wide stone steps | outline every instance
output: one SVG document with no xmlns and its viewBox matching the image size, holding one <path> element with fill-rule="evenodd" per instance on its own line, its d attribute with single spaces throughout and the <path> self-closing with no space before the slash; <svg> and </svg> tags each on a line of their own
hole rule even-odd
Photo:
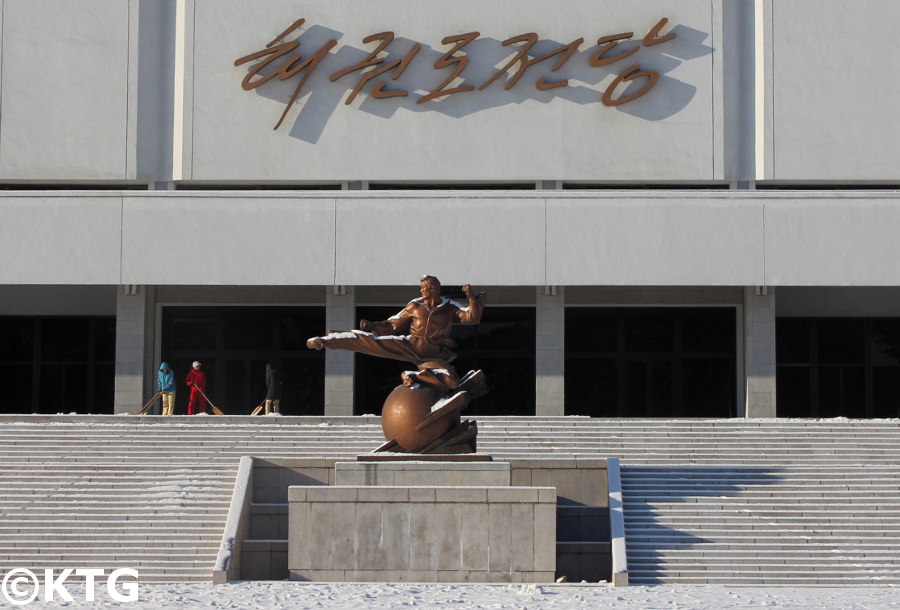
<svg viewBox="0 0 900 610">
<path fill-rule="evenodd" d="M 884 570 L 898 572 L 890 553 L 900 545 L 895 529 L 900 515 L 900 495 L 894 482 L 900 479 L 900 422 L 829 420 L 602 420 L 579 417 L 478 417 L 480 451 L 494 456 L 527 458 L 569 455 L 621 458 L 631 582 L 812 583 L 850 584 L 885 581 Z M 376 417 L 168 417 L 0 416 L 0 549 L 26 561 L 29 539 L 36 542 L 37 558 L 55 556 L 77 557 L 76 567 L 92 567 L 81 548 L 108 558 L 126 554 L 141 571 L 141 582 L 208 580 L 219 542 L 240 456 L 355 458 L 384 442 Z M 758 565 L 749 579 L 742 575 L 747 565 Z"/>
<path fill-rule="evenodd" d="M 807 539 L 772 537 L 766 547 L 748 545 L 742 541 L 722 542 L 706 542 L 693 548 L 677 541 L 666 543 L 650 541 L 633 542 L 628 548 L 628 556 L 636 560 L 657 554 L 664 554 L 669 557 L 677 558 L 682 557 L 690 558 L 698 555 L 715 557 L 720 554 L 733 554 L 750 557 L 771 557 L 776 554 L 781 557 L 797 551 L 804 558 L 814 556 L 827 557 L 857 553 L 876 554 L 891 553 L 895 547 L 893 541 L 884 539 L 873 541 L 852 540 L 849 545 L 821 540 L 811 541 Z"/>
<path fill-rule="evenodd" d="M 630 500 L 625 505 L 626 510 L 644 510 L 649 509 L 662 510 L 668 504 L 702 505 L 706 507 L 729 503 L 731 507 L 723 506 L 722 510 L 751 510 L 774 506 L 765 499 L 775 497 L 766 495 L 750 496 L 744 496 L 734 493 L 723 498 L 723 494 L 716 495 L 674 496 L 668 499 L 664 498 L 655 498 L 651 500 Z M 811 508 L 820 508 L 830 503 L 821 501 L 828 499 L 814 494 L 806 494 L 797 496 L 780 496 L 778 506 L 782 506 L 786 509 L 797 509 L 798 505 L 821 504 Z M 894 510 L 900 500 L 891 498 L 881 498 L 874 494 L 870 497 L 863 497 L 847 494 L 846 501 L 862 506 L 866 506 L 875 502 L 886 510 Z"/>
<path fill-rule="evenodd" d="M 201 426 L 192 435 L 154 439 L 139 447 L 132 436 L 139 432 L 132 426 L 113 426 L 96 433 L 96 427 L 45 425 L 32 430 L 16 429 L 13 442 L 7 430 L 0 453 L 4 469 L 0 477 L 0 573 L 18 567 L 39 569 L 88 568 L 114 569 L 119 567 L 137 569 L 142 583 L 185 581 L 209 581 L 227 514 L 239 457 L 222 454 L 222 443 L 203 445 L 205 433 Z"/>
<path fill-rule="evenodd" d="M 629 572 L 633 582 L 648 585 L 679 584 L 708 584 L 742 586 L 762 585 L 769 586 L 793 586 L 797 587 L 818 585 L 829 586 L 857 586 L 874 585 L 887 586 L 896 584 L 896 575 L 891 570 L 867 572 L 861 575 L 851 574 L 841 570 L 814 572 L 799 571 L 788 569 L 780 570 L 744 572 L 722 571 L 702 569 L 695 571 L 668 571 L 663 574 L 655 570 Z"/>
<path fill-rule="evenodd" d="M 857 547 L 845 549 L 831 545 L 821 546 L 800 542 L 793 544 L 783 541 L 767 550 L 749 550 L 711 543 L 704 546 L 702 550 L 654 548 L 649 547 L 629 549 L 629 556 L 640 561 L 670 561 L 705 560 L 726 563 L 746 561 L 750 558 L 759 558 L 770 561 L 774 551 L 778 551 L 778 561 L 784 563 L 793 558 L 808 560 L 813 553 L 817 559 L 826 562 L 838 561 L 874 560 L 892 563 L 900 560 L 890 543 L 886 542 L 879 544 L 862 544 Z"/>
<path fill-rule="evenodd" d="M 152 552 L 142 549 L 140 558 L 135 559 L 134 551 L 127 548 L 117 549 L 110 551 L 106 549 L 93 547 L 86 551 L 80 552 L 69 548 L 63 549 L 41 549 L 40 553 L 30 552 L 0 552 L 0 563 L 17 564 L 43 562 L 45 566 L 49 567 L 59 562 L 68 562 L 72 564 L 82 564 L 88 562 L 93 565 L 102 565 L 129 559 L 133 560 L 137 566 L 144 565 L 166 564 L 196 567 L 206 566 L 209 570 L 209 561 L 214 561 L 218 547 L 206 547 L 206 557 L 181 560 L 172 558 L 171 549 Z"/>
<path fill-rule="evenodd" d="M 622 479 L 630 580 L 639 584 L 684 583 L 759 584 L 900 584 L 900 566 L 895 551 L 900 541 L 900 441 L 897 422 L 879 422 L 875 433 L 854 423 L 840 431 L 822 429 L 816 422 L 793 424 L 803 434 L 785 435 L 765 425 L 758 430 L 717 428 L 715 436 L 728 437 L 710 443 L 709 435 L 678 429 L 681 444 L 638 433 L 636 438 L 647 443 L 647 454 L 622 456 Z M 657 454 L 661 442 L 671 444 L 673 451 L 662 459 Z M 689 458 L 687 445 L 696 444 Z"/>
<path fill-rule="evenodd" d="M 715 528 L 698 525 L 676 529 L 668 528 L 631 528 L 626 525 L 626 535 L 632 538 L 644 538 L 648 542 L 664 543 L 682 542 L 688 545 L 701 545 L 710 543 L 731 544 L 751 542 L 758 544 L 776 544 L 780 541 L 803 540 L 822 545 L 885 540 L 894 540 L 899 535 L 897 531 L 873 532 L 850 527 L 839 528 L 781 527 L 764 526 L 759 528 L 743 528 L 725 527 Z"/>
<path fill-rule="evenodd" d="M 659 524 L 664 519 L 673 519 L 677 520 L 688 519 L 696 520 L 705 519 L 714 519 L 724 522 L 736 519 L 776 519 L 780 521 L 786 519 L 815 519 L 825 521 L 834 519 L 838 520 L 851 519 L 877 519 L 894 518 L 891 511 L 886 511 L 876 503 L 869 508 L 860 510 L 856 509 L 848 511 L 845 506 L 837 506 L 831 509 L 820 507 L 813 509 L 802 507 L 795 510 L 774 510 L 769 508 L 749 509 L 734 517 L 727 512 L 712 510 L 683 510 L 679 507 L 671 506 L 661 510 L 650 511 L 635 509 L 630 509 L 625 520 L 643 521 L 649 519 L 655 519 Z"/>
<path fill-rule="evenodd" d="M 112 523 L 108 520 L 103 520 L 99 523 L 83 522 L 70 522 L 61 515 L 41 520 L 33 520 L 20 525 L 8 526 L 0 526 L 0 540 L 4 544 L 8 536 L 29 535 L 33 540 L 48 541 L 62 539 L 71 536 L 80 536 L 83 542 L 90 542 L 85 546 L 90 547 L 95 538 L 103 538 L 120 536 L 149 537 L 160 537 L 167 538 L 177 534 L 193 538 L 200 535 L 205 540 L 219 544 L 220 538 L 215 536 L 209 537 L 217 532 L 220 534 L 224 526 L 224 521 L 216 522 L 185 523 L 178 519 L 155 519 L 153 525 L 147 525 L 146 520 L 138 519 L 127 521 L 120 520 Z M 42 541 L 40 545 L 51 544 Z"/>
<path fill-rule="evenodd" d="M 198 534 L 179 536 L 175 538 L 160 538 L 156 536 L 140 536 L 132 534 L 122 534 L 116 535 L 103 531 L 103 540 L 94 542 L 91 549 L 106 549 L 132 548 L 139 549 L 147 548 L 154 549 L 168 549 L 182 545 L 187 541 L 191 541 L 199 547 L 217 551 L 219 545 L 204 539 L 204 536 Z M 77 549 L 82 548 L 83 542 L 79 534 L 70 534 L 68 538 L 62 534 L 54 536 L 52 545 L 42 549 L 48 551 L 59 548 Z M 11 552 L 18 547 L 28 547 L 34 545 L 35 538 L 31 535 L 5 536 L 6 551 Z"/>
<path fill-rule="evenodd" d="M 669 487 L 657 486 L 646 486 L 639 483 L 630 482 L 623 485 L 623 491 L 640 490 L 645 494 L 650 494 L 654 497 L 682 496 L 691 494 L 698 495 L 707 495 L 729 493 L 734 491 L 740 484 L 729 482 L 703 483 L 680 485 L 676 483 Z M 845 494 L 853 491 L 859 487 L 857 483 L 848 481 L 843 483 L 835 483 L 826 479 L 817 485 L 813 482 L 802 483 L 792 482 L 791 489 L 780 489 L 784 486 L 779 484 L 777 488 L 768 488 L 764 485 L 753 488 L 742 488 L 737 493 L 741 495 L 788 494 L 825 495 L 833 493 Z M 898 493 L 897 485 L 886 482 L 873 481 L 865 488 L 870 491 L 883 491 L 887 493 Z M 743 483 L 744 487 L 751 483 Z"/>
<path fill-rule="evenodd" d="M 776 467 L 731 468 L 726 465 L 650 467 L 646 464 L 623 466 L 622 481 L 630 582 L 642 584 L 682 583 L 775 584 L 900 584 L 900 560 L 893 551 L 900 542 L 900 453 L 896 449 L 884 456 L 872 451 L 865 462 L 844 461 L 841 468 L 795 454 Z M 856 453 L 865 453 L 865 440 Z M 900 441 L 894 427 L 891 435 Z M 783 458 L 789 454 L 774 449 Z"/>
<path fill-rule="evenodd" d="M 752 562 L 700 562 L 680 561 L 677 566 L 671 565 L 666 567 L 668 575 L 692 575 L 702 570 L 721 574 L 725 572 L 725 568 L 739 571 L 744 575 L 760 572 L 785 572 L 789 570 L 792 574 L 841 572 L 847 567 L 865 571 L 867 575 L 878 574 L 885 576 L 896 576 L 897 569 L 900 564 L 889 559 L 880 562 L 856 560 L 847 560 L 840 562 L 828 562 L 817 558 L 804 560 L 799 559 L 789 562 L 758 558 Z M 641 571 L 643 566 L 635 566 L 636 570 Z"/>
<path fill-rule="evenodd" d="M 793 515 L 783 516 L 751 515 L 750 520 L 758 522 L 763 522 L 769 526 L 786 526 L 795 525 L 799 527 L 807 527 L 811 524 L 828 526 L 836 524 L 853 525 L 883 522 L 885 528 L 892 529 L 898 522 L 896 514 L 891 511 L 872 511 L 868 514 L 862 515 L 853 514 L 844 516 L 837 512 L 818 515 Z M 650 525 L 672 529 L 679 528 L 686 524 L 718 524 L 730 526 L 734 524 L 746 524 L 748 520 L 739 518 L 720 517 L 711 513 L 709 514 L 679 517 L 637 516 L 626 517 L 626 524 L 635 528 Z"/>
<path fill-rule="evenodd" d="M 764 564 L 777 564 L 782 570 L 790 572 L 793 567 L 806 562 L 822 563 L 826 564 L 832 562 L 835 557 L 851 556 L 855 550 L 851 547 L 828 552 L 811 552 L 804 556 L 783 554 L 775 548 L 767 554 L 744 554 L 729 556 L 728 552 L 737 553 L 742 549 L 722 549 L 709 555 L 669 555 L 663 560 L 656 557 L 648 557 L 643 555 L 629 556 L 629 571 L 636 570 L 645 573 L 651 570 L 657 571 L 659 576 L 665 576 L 669 571 L 681 569 L 688 565 L 693 565 L 696 571 L 696 565 L 703 565 L 706 569 L 729 570 L 737 577 L 749 566 L 758 566 Z M 868 562 L 866 558 L 860 559 L 849 559 L 836 562 L 846 569 L 848 576 L 860 576 L 865 574 L 866 570 L 857 569 L 865 566 L 894 571 L 896 578 L 897 565 L 893 559 L 886 557 L 890 552 L 890 547 L 886 544 L 880 549 L 872 549 L 868 556 L 874 563 Z M 788 550 L 799 551 L 794 548 Z"/>
</svg>

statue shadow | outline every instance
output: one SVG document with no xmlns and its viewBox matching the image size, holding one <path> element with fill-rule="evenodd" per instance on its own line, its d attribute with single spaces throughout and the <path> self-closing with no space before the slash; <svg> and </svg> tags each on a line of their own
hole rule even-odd
<svg viewBox="0 0 900 610">
<path fill-rule="evenodd" d="M 434 112 L 458 119 L 497 107 L 529 103 L 551 104 L 560 100 L 579 105 L 597 104 L 599 111 L 622 112 L 647 121 L 659 121 L 675 115 L 685 108 L 696 95 L 698 88 L 671 75 L 682 63 L 711 54 L 714 49 L 705 44 L 708 33 L 678 24 L 667 31 L 676 34 L 676 39 L 648 47 L 642 46 L 640 39 L 623 42 L 608 56 L 638 48 L 629 56 L 605 66 L 592 67 L 587 60 L 599 46 L 582 43 L 559 70 L 551 70 L 561 55 L 554 56 L 532 66 L 512 85 L 519 62 L 482 89 L 518 52 L 516 46 L 503 46 L 501 40 L 483 36 L 466 45 L 456 56 L 465 55 L 470 60 L 458 80 L 446 87 L 473 87 L 470 91 L 446 95 L 418 104 L 422 96 L 439 88 L 452 73 L 453 67 L 435 69 L 434 65 L 451 47 L 438 50 L 423 44 L 403 73 L 394 81 L 391 70 L 366 83 L 357 99 L 350 102 L 360 110 L 378 118 L 389 119 L 399 112 Z M 292 137 L 311 143 L 318 142 L 339 105 L 345 105 L 364 72 L 354 71 L 331 82 L 330 75 L 364 61 L 370 52 L 348 45 L 342 45 L 328 54 L 311 74 L 286 117 Z M 618 106 L 604 107 L 601 102 L 604 93 L 614 77 L 633 65 L 659 73 L 659 80 L 646 95 Z M 331 40 L 341 40 L 343 33 L 322 26 L 314 25 L 304 29 L 293 39 L 300 43 L 299 49 L 286 57 L 308 57 Z M 300 80 L 307 72 L 303 71 L 284 81 L 276 78 L 253 90 L 256 94 L 288 105 Z M 404 58 L 418 42 L 396 37 L 388 47 L 384 65 Z M 560 48 L 569 43 L 540 38 L 527 53 L 530 60 Z M 612 98 L 620 99 L 639 91 L 646 83 L 645 77 L 617 87 Z M 385 81 L 385 91 L 406 91 L 406 95 L 378 99 L 371 95 L 372 86 Z M 541 91 L 535 86 L 542 76 L 551 84 L 568 78 L 568 85 Z M 258 74 L 265 75 L 278 69 L 284 60 L 275 62 Z M 244 69 L 251 72 L 256 64 L 250 63 Z"/>
</svg>

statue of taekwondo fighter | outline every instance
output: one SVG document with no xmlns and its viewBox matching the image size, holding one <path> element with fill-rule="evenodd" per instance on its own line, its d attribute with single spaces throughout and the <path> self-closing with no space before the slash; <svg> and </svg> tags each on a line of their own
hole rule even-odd
<svg viewBox="0 0 900 610">
<path fill-rule="evenodd" d="M 484 293 L 474 295 L 468 283 L 461 288 L 468 300 L 468 308 L 440 295 L 441 283 L 435 276 L 426 275 L 419 279 L 421 298 L 414 299 L 399 313 L 384 321 L 374 322 L 360 320 L 360 330 L 341 332 L 330 331 L 326 336 L 309 338 L 307 348 L 319 350 L 323 348 L 348 350 L 380 357 L 410 362 L 418 366 L 418 371 L 406 371 L 401 376 L 404 386 L 419 384 L 449 391 L 457 390 L 461 382 L 451 363 L 457 356 L 452 350 L 457 344 L 450 338 L 453 323 L 474 324 L 480 322 L 485 302 Z"/>
</svg>

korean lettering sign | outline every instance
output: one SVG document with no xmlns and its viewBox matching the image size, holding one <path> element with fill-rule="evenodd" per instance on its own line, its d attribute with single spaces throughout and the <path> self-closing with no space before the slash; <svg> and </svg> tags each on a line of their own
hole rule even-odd
<svg viewBox="0 0 900 610">
<path fill-rule="evenodd" d="M 504 75 L 509 76 L 502 89 L 509 90 L 516 86 L 526 71 L 543 62 L 555 73 L 568 62 L 585 41 L 584 36 L 539 55 L 534 50 L 541 37 L 533 32 L 508 37 L 501 44 L 514 50 L 514 56 L 480 84 L 463 84 L 470 58 L 464 51 L 467 46 L 479 39 L 482 33 L 475 31 L 445 36 L 440 42 L 449 49 L 433 63 L 433 69 L 445 72 L 448 76 L 437 87 L 419 96 L 415 103 L 423 104 L 454 94 L 475 94 L 490 87 Z M 280 128 L 292 105 L 297 100 L 313 73 L 332 58 L 331 51 L 339 44 L 333 37 L 314 50 L 301 49 L 301 42 L 296 36 L 306 22 L 301 17 L 261 49 L 236 59 L 234 66 L 248 65 L 248 71 L 241 83 L 243 90 L 251 91 L 274 79 L 285 81 L 296 79 L 296 85 L 274 129 Z M 634 39 L 635 32 L 624 32 L 598 37 L 596 46 L 587 56 L 587 64 L 593 67 L 609 66 L 621 62 L 626 66 L 618 72 L 599 100 L 605 106 L 613 107 L 629 103 L 651 91 L 659 79 L 658 71 L 643 69 L 640 64 L 622 61 L 634 56 L 640 49 L 668 42 L 677 37 L 674 32 L 662 33 L 669 20 L 662 17 L 640 40 L 640 44 L 619 49 L 621 43 Z M 401 88 L 388 89 L 388 79 L 396 81 L 416 59 L 423 46 L 417 42 L 401 56 L 390 60 L 390 46 L 395 40 L 394 32 L 386 31 L 363 37 L 362 44 L 375 46 L 364 59 L 333 71 L 328 77 L 331 82 L 358 73 L 357 80 L 344 102 L 350 105 L 361 91 L 371 83 L 369 94 L 374 100 L 409 96 L 411 91 Z M 535 83 L 537 90 L 545 91 L 566 87 L 570 82 L 565 78 L 552 79 L 543 74 Z M 636 84 L 628 92 L 622 93 L 629 83 Z"/>
</svg>

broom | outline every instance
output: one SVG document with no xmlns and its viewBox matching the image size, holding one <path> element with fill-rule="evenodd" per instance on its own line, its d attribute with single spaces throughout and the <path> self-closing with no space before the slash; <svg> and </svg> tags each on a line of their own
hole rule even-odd
<svg viewBox="0 0 900 610">
<path fill-rule="evenodd" d="M 161 396 L 163 392 L 159 391 L 140 409 L 137 415 L 143 415 L 147 414 L 156 400 Z"/>
<path fill-rule="evenodd" d="M 224 415 L 224 412 L 214 405 L 212 401 L 208 397 L 196 384 L 191 387 L 198 389 L 197 390 L 204 398 L 210 405 L 215 415 Z"/>
</svg>

